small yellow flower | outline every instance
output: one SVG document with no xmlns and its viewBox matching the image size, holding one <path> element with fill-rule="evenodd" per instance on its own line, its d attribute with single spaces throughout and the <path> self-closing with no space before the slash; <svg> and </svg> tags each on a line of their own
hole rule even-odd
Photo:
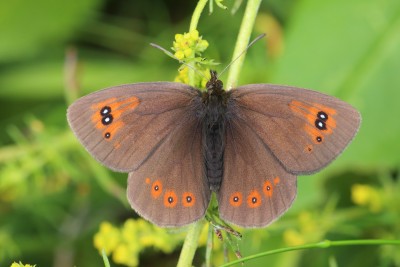
<svg viewBox="0 0 400 267">
<path fill-rule="evenodd" d="M 175 34 L 175 41 L 177 42 L 181 42 L 183 39 L 183 35 L 181 34 Z"/>
<path fill-rule="evenodd" d="M 131 250 L 129 248 L 126 244 L 121 244 L 119 245 L 118 245 L 114 252 L 112 257 L 114 262 L 119 264 L 123 264 L 131 267 L 138 266 L 139 262 L 139 257 L 138 253 Z"/>
<path fill-rule="evenodd" d="M 99 232 L 95 234 L 94 239 L 94 246 L 100 251 L 105 250 L 106 255 L 110 255 L 110 254 L 117 246 L 121 239 L 120 234 L 118 229 L 114 227 L 111 223 L 107 222 L 102 222 L 104 223 L 101 223 Z"/>
<path fill-rule="evenodd" d="M 369 208 L 371 212 L 379 212 L 381 209 L 382 204 L 382 200 L 380 196 L 378 191 L 374 188 L 368 185 L 354 184 L 351 189 L 351 193 L 352 201 L 356 204 L 361 206 L 365 206 Z"/>
<path fill-rule="evenodd" d="M 291 246 L 295 246 L 304 244 L 305 242 L 304 238 L 302 236 L 299 232 L 292 229 L 291 229 L 284 231 L 283 237 L 286 243 L 287 244 Z"/>
<path fill-rule="evenodd" d="M 20 262 L 19 263 L 13 262 L 10 267 L 34 267 L 37 265 L 23 264 Z"/>
<path fill-rule="evenodd" d="M 175 54 L 174 54 L 176 58 L 180 60 L 184 59 L 185 55 L 183 51 L 179 50 L 180 51 L 175 52 Z"/>
<path fill-rule="evenodd" d="M 199 38 L 199 32 L 196 30 L 192 30 L 194 31 L 189 32 L 190 38 L 194 40 L 200 39 Z"/>
<path fill-rule="evenodd" d="M 188 48 L 183 51 L 183 52 L 185 56 L 186 57 L 190 57 L 192 55 L 193 51 L 191 48 Z"/>
</svg>

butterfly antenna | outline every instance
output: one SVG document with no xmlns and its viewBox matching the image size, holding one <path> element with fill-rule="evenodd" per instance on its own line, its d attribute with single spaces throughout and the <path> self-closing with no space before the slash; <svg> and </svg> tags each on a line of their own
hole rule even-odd
<svg viewBox="0 0 400 267">
<path fill-rule="evenodd" d="M 180 63 L 188 67 L 193 70 L 198 74 L 203 77 L 203 78 L 207 80 L 208 78 L 202 73 L 192 66 L 183 61 L 179 59 L 172 53 L 166 49 L 156 44 L 152 43 L 150 43 L 151 46 L 155 48 L 159 49 L 169 56 L 176 60 Z"/>
<path fill-rule="evenodd" d="M 258 36 L 252 41 L 248 44 L 246 48 L 233 60 L 219 73 L 218 77 L 220 77 L 231 65 L 247 51 L 253 44 L 262 38 L 266 36 L 266 34 L 264 33 Z"/>
</svg>

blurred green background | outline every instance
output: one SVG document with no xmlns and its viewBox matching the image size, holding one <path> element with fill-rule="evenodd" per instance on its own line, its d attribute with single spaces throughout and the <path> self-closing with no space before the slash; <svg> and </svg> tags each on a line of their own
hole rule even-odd
<svg viewBox="0 0 400 267">
<path fill-rule="evenodd" d="M 128 218 L 138 218 L 128 205 L 125 197 L 126 175 L 111 172 L 92 159 L 74 137 L 67 124 L 65 113 L 72 90 L 76 87 L 79 95 L 114 85 L 146 81 L 173 80 L 179 64 L 148 45 L 151 41 L 170 49 L 175 34 L 188 31 L 190 18 L 197 1 L 95 0 L 56 1 L 48 0 L 0 1 L 0 111 L 1 117 L 0 146 L 0 266 L 9 266 L 13 260 L 41 266 L 103 266 L 102 260 L 92 241 L 102 222 L 107 221 L 120 228 Z M 248 51 L 239 83 L 277 83 L 309 88 L 334 95 L 352 104 L 360 110 L 363 119 L 360 131 L 354 141 L 338 160 L 317 175 L 299 178 L 299 192 L 293 208 L 267 229 L 243 231 L 244 237 L 239 243 L 242 255 L 252 255 L 266 250 L 324 240 L 363 239 L 400 239 L 400 233 L 400 119 L 400 0 L 269 0 L 262 3 L 254 30 L 254 36 L 264 32 L 268 35 Z M 354 246 L 294 252 L 271 256 L 248 262 L 246 266 L 363 266 L 400 266 L 400 248 L 392 246 Z M 222 63 L 216 70 L 221 70 L 230 60 L 246 1 L 233 16 L 230 11 L 234 1 L 223 1 L 229 10 L 214 9 L 214 14 L 203 13 L 197 30 L 211 44 L 204 56 Z M 167 252 L 156 246 L 140 247 L 139 266 L 174 266 L 179 255 L 182 233 L 170 232 L 168 236 L 178 243 Z M 195 265 L 200 267 L 204 259 L 204 244 L 196 254 Z M 221 263 L 221 245 L 216 244 L 215 263 Z M 77 66 L 73 66 L 76 52 Z"/>
</svg>

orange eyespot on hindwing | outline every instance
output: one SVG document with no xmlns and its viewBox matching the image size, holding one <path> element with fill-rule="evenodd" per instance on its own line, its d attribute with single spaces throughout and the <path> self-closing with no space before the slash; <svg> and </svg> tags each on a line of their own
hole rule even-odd
<svg viewBox="0 0 400 267">
<path fill-rule="evenodd" d="M 231 206 L 238 207 L 242 204 L 242 200 L 243 198 L 241 193 L 240 192 L 236 192 L 232 194 L 231 195 L 229 199 L 229 202 Z"/>
<path fill-rule="evenodd" d="M 247 198 L 247 205 L 251 208 L 256 208 L 260 206 L 262 202 L 261 196 L 257 190 L 252 190 L 254 191 L 251 191 Z"/>
<path fill-rule="evenodd" d="M 157 180 L 153 182 L 151 188 L 151 194 L 154 199 L 158 198 L 162 193 L 163 190 L 161 181 Z M 146 178 L 146 182 L 147 184 L 147 179 L 149 178 Z"/>
<path fill-rule="evenodd" d="M 333 116 L 336 114 L 336 110 L 316 103 L 309 105 L 302 102 L 293 100 L 289 105 L 292 111 L 300 115 L 305 118 L 308 123 L 305 124 L 304 129 L 310 136 L 314 144 L 320 144 L 324 142 L 325 136 L 333 133 L 333 129 L 336 128 L 336 121 Z M 303 151 L 306 153 L 311 153 L 313 149 L 312 145 L 308 144 Z"/>
<path fill-rule="evenodd" d="M 190 192 L 186 192 L 184 193 L 183 194 L 182 199 L 182 203 L 184 207 L 191 207 L 195 204 L 195 200 L 196 200 L 194 195 Z"/>
<path fill-rule="evenodd" d="M 164 206 L 171 208 L 175 207 L 178 201 L 178 199 L 174 191 L 170 190 L 167 190 L 164 195 Z"/>
<path fill-rule="evenodd" d="M 272 183 L 268 180 L 264 182 L 263 187 L 263 191 L 264 195 L 268 197 L 272 197 L 273 195 L 273 188 L 274 190 Z M 275 184 L 279 183 L 279 177 L 277 177 L 274 179 L 274 184 Z M 276 183 L 275 182 L 276 180 L 278 182 Z"/>
<path fill-rule="evenodd" d="M 111 98 L 97 104 L 93 104 L 90 108 L 94 111 L 94 115 L 92 117 L 92 121 L 97 129 L 102 130 L 103 137 L 107 140 L 111 140 L 120 128 L 121 129 L 124 124 L 121 120 L 117 120 L 124 114 L 122 113 L 135 109 L 138 105 L 140 100 L 136 97 L 131 97 L 120 101 L 116 101 L 116 98 Z M 116 148 L 120 148 L 117 144 Z"/>
</svg>

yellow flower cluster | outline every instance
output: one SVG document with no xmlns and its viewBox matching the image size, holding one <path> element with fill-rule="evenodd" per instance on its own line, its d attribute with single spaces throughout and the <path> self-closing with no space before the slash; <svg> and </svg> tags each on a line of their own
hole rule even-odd
<svg viewBox="0 0 400 267">
<path fill-rule="evenodd" d="M 206 50 L 209 45 L 207 41 L 202 39 L 197 30 L 193 30 L 188 33 L 180 34 L 175 34 L 175 40 L 173 43 L 174 56 L 178 59 L 190 65 L 199 72 L 194 76 L 194 86 L 201 88 L 205 88 L 206 84 L 210 77 L 209 72 L 209 68 L 206 66 L 212 64 L 212 60 L 206 60 L 200 56 Z M 189 69 L 186 64 L 179 69 L 179 73 L 176 77 L 174 81 L 189 84 Z"/>
<path fill-rule="evenodd" d="M 180 60 L 182 60 L 186 58 L 193 58 L 197 55 L 205 51 L 209 44 L 205 39 L 204 41 L 200 35 L 199 37 L 199 33 L 197 30 L 193 30 L 188 33 L 180 34 L 176 34 L 175 36 L 175 40 L 173 43 L 173 49 L 175 52 L 175 57 L 176 57 Z"/>
<path fill-rule="evenodd" d="M 351 194 L 352 200 L 355 204 L 368 207 L 371 212 L 377 212 L 381 211 L 382 207 L 382 199 L 379 192 L 374 188 L 368 185 L 354 184 L 351 189 Z"/>
<path fill-rule="evenodd" d="M 94 245 L 100 253 L 103 249 L 107 255 L 112 255 L 112 260 L 116 263 L 128 266 L 139 266 L 139 256 L 140 252 L 149 247 L 162 251 L 164 253 L 172 253 L 176 247 L 181 244 L 185 236 L 184 233 L 173 234 L 164 229 L 155 226 L 142 219 L 129 219 L 119 228 L 114 226 L 108 222 L 103 222 L 100 226 L 100 231 L 94 235 Z"/>
<path fill-rule="evenodd" d="M 283 236 L 285 243 L 291 246 L 296 246 L 304 244 L 310 241 L 318 240 L 322 234 L 318 230 L 317 222 L 312 214 L 308 212 L 301 212 L 298 217 L 298 221 L 299 229 L 289 229 L 284 232 Z"/>
<path fill-rule="evenodd" d="M 195 78 L 195 86 L 199 88 L 205 88 L 206 86 L 206 84 L 210 78 L 210 72 L 209 68 L 207 68 L 203 70 L 197 69 L 197 71 L 202 73 L 202 75 L 196 75 Z M 173 81 L 187 84 L 189 84 L 189 77 L 188 70 L 189 70 L 187 66 L 183 66 L 185 67 L 181 67 L 178 71 L 178 74 Z"/>
<path fill-rule="evenodd" d="M 37 265 L 23 264 L 20 262 L 19 263 L 13 262 L 15 263 L 12 263 L 10 267 L 34 267 Z"/>
</svg>

